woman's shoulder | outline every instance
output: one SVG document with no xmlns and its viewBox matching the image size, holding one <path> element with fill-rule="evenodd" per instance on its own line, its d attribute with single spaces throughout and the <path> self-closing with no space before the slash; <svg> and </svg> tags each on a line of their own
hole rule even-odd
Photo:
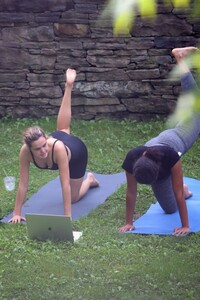
<svg viewBox="0 0 200 300">
<path fill-rule="evenodd" d="M 22 162 L 26 162 L 30 163 L 31 161 L 31 155 L 29 147 L 25 144 L 24 143 L 21 147 L 19 157 L 21 162 L 24 161 Z"/>
<path fill-rule="evenodd" d="M 21 146 L 20 153 L 23 153 L 23 155 L 26 154 L 30 153 L 30 151 L 29 147 L 25 144 L 24 144 Z"/>
</svg>

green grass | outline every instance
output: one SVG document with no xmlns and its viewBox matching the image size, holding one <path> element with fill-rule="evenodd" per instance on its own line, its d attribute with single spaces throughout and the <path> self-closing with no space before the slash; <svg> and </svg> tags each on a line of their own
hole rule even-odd
<svg viewBox="0 0 200 300">
<path fill-rule="evenodd" d="M 118 234 L 117 229 L 124 224 L 125 212 L 125 186 L 123 186 L 102 205 L 85 218 L 73 222 L 73 229 L 83 231 L 83 236 L 76 244 L 32 241 L 28 238 L 26 226 L 22 224 L 9 225 L 5 224 L 0 224 L 0 299 L 51 299 L 118 300 L 153 299 L 157 300 L 186 299 L 199 299 L 200 295 L 200 258 L 199 243 L 200 233 L 192 234 L 186 237 L 160 236 L 147 236 Z M 121 121 L 100 120 L 96 121 L 77 121 L 72 121 L 72 133 L 80 137 L 86 142 L 89 152 L 88 170 L 100 173 L 114 173 L 122 171 L 121 164 L 128 150 L 143 143 L 164 129 L 164 123 L 159 120 L 146 123 L 125 120 Z M 21 143 L 21 133 L 26 127 L 37 123 L 49 132 L 53 131 L 56 125 L 56 118 L 45 118 L 38 120 L 0 120 L 1 145 L 0 149 L 1 163 L 0 199 L 1 217 L 12 211 L 14 205 L 16 192 L 6 192 L 3 185 L 4 168 L 9 175 L 14 175 L 18 179 L 18 156 Z M 200 140 L 193 147 L 183 159 L 184 175 L 196 178 L 200 178 L 199 166 L 200 162 Z M 32 166 L 31 170 L 30 183 L 27 197 L 34 193 L 44 184 L 58 175 L 55 171 L 41 171 Z M 155 200 L 149 187 L 140 185 L 135 217 L 139 217 Z"/>
</svg>

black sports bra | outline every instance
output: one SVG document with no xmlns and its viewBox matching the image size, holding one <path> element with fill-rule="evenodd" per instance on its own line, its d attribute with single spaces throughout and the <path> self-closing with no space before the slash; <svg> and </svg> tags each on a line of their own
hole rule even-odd
<svg viewBox="0 0 200 300">
<path fill-rule="evenodd" d="M 54 141 L 52 148 L 52 163 L 53 161 L 52 167 L 49 168 L 48 166 L 44 167 L 40 167 L 36 162 L 33 154 L 31 150 L 30 151 L 33 161 L 34 164 L 37 168 L 42 169 L 54 170 L 58 170 L 58 166 L 54 161 L 54 147 L 56 142 L 59 141 L 58 139 Z M 68 150 L 66 146 L 64 144 L 67 154 L 68 156 Z"/>
</svg>

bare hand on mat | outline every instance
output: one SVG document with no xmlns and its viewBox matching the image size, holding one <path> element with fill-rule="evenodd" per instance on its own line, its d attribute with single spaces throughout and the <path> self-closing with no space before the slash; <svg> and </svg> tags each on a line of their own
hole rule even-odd
<svg viewBox="0 0 200 300">
<path fill-rule="evenodd" d="M 136 228 L 131 224 L 126 224 L 126 225 L 120 228 L 119 227 L 119 232 L 123 232 L 130 231 L 134 230 Z"/>
<path fill-rule="evenodd" d="M 26 218 L 19 215 L 16 215 L 12 217 L 8 222 L 9 223 L 20 223 L 22 221 L 26 221 Z"/>
<path fill-rule="evenodd" d="M 174 231 L 173 235 L 180 236 L 184 236 L 190 233 L 190 228 L 188 227 L 181 227 L 179 228 L 175 228 Z"/>
</svg>

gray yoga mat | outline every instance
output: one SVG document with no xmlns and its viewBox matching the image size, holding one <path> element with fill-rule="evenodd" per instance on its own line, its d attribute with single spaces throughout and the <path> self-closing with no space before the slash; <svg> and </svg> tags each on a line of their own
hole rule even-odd
<svg viewBox="0 0 200 300">
<path fill-rule="evenodd" d="M 101 186 L 95 188 L 91 188 L 85 196 L 79 201 L 73 204 L 72 205 L 72 219 L 75 220 L 86 215 L 97 207 L 101 204 L 123 184 L 126 180 L 124 172 L 119 173 L 106 175 L 104 174 L 99 174 L 93 173 L 99 182 Z M 50 181 L 41 188 L 34 194 L 23 204 L 21 216 L 25 216 L 26 213 L 49 214 L 59 215 L 63 215 L 63 204 L 61 186 L 59 176 L 54 179 Z M 10 214 L 4 217 L 0 222 L 7 222 L 12 216 L 12 212 Z"/>
</svg>

